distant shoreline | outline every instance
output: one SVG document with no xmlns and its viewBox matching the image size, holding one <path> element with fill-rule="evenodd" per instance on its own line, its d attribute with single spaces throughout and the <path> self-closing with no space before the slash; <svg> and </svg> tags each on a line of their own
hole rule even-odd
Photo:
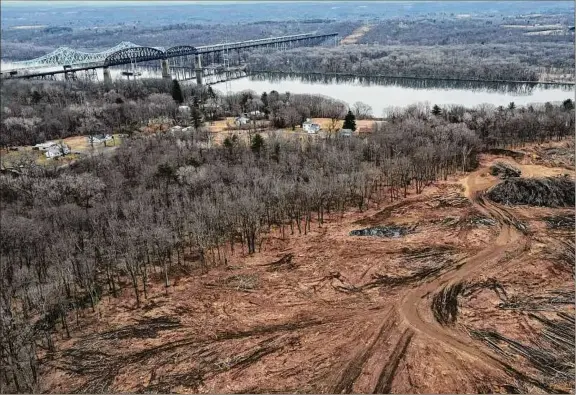
<svg viewBox="0 0 576 395">
<path fill-rule="evenodd" d="M 555 82 L 533 81 L 511 80 L 494 80 L 472 79 L 451 78 L 431 77 L 398 76 L 384 75 L 370 75 L 350 73 L 334 73 L 312 72 L 287 72 L 279 71 L 257 70 L 249 70 L 248 75 L 269 73 L 269 74 L 292 75 L 308 75 L 331 76 L 335 76 L 359 78 L 379 78 L 402 79 L 427 80 L 447 81 L 464 82 L 495 83 L 500 83 L 527 84 L 536 85 L 540 84 L 545 85 L 569 85 L 574 86 L 576 82 Z"/>
</svg>

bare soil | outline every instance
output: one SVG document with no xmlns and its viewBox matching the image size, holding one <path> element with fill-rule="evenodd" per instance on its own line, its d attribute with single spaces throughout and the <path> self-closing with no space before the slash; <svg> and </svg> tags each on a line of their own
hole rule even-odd
<svg viewBox="0 0 576 395">
<path fill-rule="evenodd" d="M 371 26 L 369 25 L 363 25 L 355 30 L 348 36 L 344 38 L 340 41 L 340 44 L 343 45 L 356 44 L 360 38 L 364 36 L 371 28 Z"/>
<path fill-rule="evenodd" d="M 534 163 L 529 146 L 520 160 L 503 155 L 484 155 L 476 172 L 458 175 L 429 187 L 421 195 L 411 194 L 401 201 L 330 216 L 322 226 L 315 222 L 309 234 L 281 236 L 279 229 L 272 229 L 263 241 L 260 252 L 251 256 L 240 251 L 228 252 L 228 265 L 203 272 L 190 262 L 178 272 L 175 267 L 167 295 L 161 280 L 150 284 L 148 300 L 138 310 L 128 286 L 120 298 L 106 297 L 94 311 L 86 310 L 68 340 L 59 332 L 56 353 L 45 356 L 42 366 L 43 391 L 54 393 L 86 392 L 267 393 L 567 393 L 574 390 L 574 304 L 573 227 L 550 228 L 544 217 L 573 215 L 573 210 L 523 207 L 503 207 L 489 201 L 483 191 L 502 180 L 489 174 L 489 166 L 498 161 L 507 161 L 522 171 L 522 177 L 566 173 L 574 177 L 574 170 Z M 352 230 L 393 224 L 412 227 L 415 231 L 399 238 L 350 236 Z"/>
</svg>

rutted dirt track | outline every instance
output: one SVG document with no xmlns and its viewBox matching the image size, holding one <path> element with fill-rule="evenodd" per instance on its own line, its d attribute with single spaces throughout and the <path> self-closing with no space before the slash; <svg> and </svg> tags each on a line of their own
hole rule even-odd
<svg viewBox="0 0 576 395">
<path fill-rule="evenodd" d="M 553 359 L 569 348 L 545 349 L 546 338 L 569 344 L 562 332 L 573 324 L 573 270 L 559 264 L 554 245 L 574 237 L 573 229 L 553 231 L 543 229 L 542 218 L 553 214 L 567 215 L 574 210 L 507 208 L 491 203 L 482 193 L 500 180 L 486 174 L 495 157 L 485 156 L 478 171 L 427 189 L 423 195 L 413 195 L 401 202 L 360 213 L 348 213 L 310 231 L 309 235 L 280 237 L 278 232 L 270 235 L 260 254 L 230 256 L 228 267 L 173 276 L 177 280 L 166 296 L 159 282 L 150 287 L 150 296 L 143 308 L 136 311 L 130 298 L 105 299 L 95 313 L 87 312 L 71 339 L 59 340 L 60 351 L 46 360 L 43 372 L 46 392 L 238 392 L 389 393 L 569 392 L 573 387 L 568 377 L 574 362 Z M 382 224 L 403 224 L 415 228 L 414 232 L 397 240 L 348 236 L 351 229 Z M 543 166 L 515 163 L 532 177 L 551 170 Z M 531 303 L 544 300 L 551 306 L 548 310 L 524 308 Z M 543 365 L 552 366 L 554 378 L 542 374 Z M 573 175 L 572 170 L 556 169 Z"/>
<path fill-rule="evenodd" d="M 510 224 L 510 214 L 498 208 L 482 197 L 485 188 L 478 186 L 481 174 L 487 171 L 484 167 L 465 178 L 466 195 L 480 211 L 488 213 L 492 218 L 496 219 L 501 227 L 499 235 L 495 243 L 467 260 L 455 269 L 429 282 L 423 284 L 408 292 L 402 297 L 399 310 L 404 321 L 420 335 L 426 336 L 440 344 L 445 352 L 447 347 L 466 355 L 476 361 L 483 363 L 488 367 L 498 370 L 506 367 L 494 355 L 475 346 L 471 340 L 454 333 L 430 317 L 430 304 L 426 297 L 442 289 L 458 283 L 469 277 L 473 277 L 490 266 L 498 263 L 498 258 L 502 257 L 506 251 L 523 250 L 523 235 Z"/>
</svg>

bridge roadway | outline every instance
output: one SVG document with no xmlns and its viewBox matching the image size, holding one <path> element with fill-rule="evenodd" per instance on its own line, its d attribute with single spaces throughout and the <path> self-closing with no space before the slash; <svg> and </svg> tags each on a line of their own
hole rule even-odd
<svg viewBox="0 0 576 395">
<path fill-rule="evenodd" d="M 201 69 L 201 57 L 206 54 L 217 53 L 225 53 L 229 51 L 239 51 L 250 48 L 265 47 L 277 48 L 287 44 L 297 43 L 307 45 L 317 45 L 329 38 L 338 37 L 337 33 L 318 34 L 314 33 L 300 34 L 229 43 L 201 46 L 197 47 L 189 46 L 176 46 L 169 49 L 139 46 L 131 43 L 123 43 L 113 48 L 121 48 L 113 52 L 109 50 L 98 53 L 85 53 L 66 48 L 60 48 L 51 53 L 36 59 L 22 62 L 15 62 L 28 66 L 21 68 L 1 71 L 0 78 L 35 78 L 102 68 L 107 69 L 112 66 L 158 60 L 162 61 L 163 77 L 169 76 L 167 59 L 188 56 L 196 56 L 196 69 Z M 62 69 L 46 70 L 51 67 L 62 67 Z M 83 59 L 91 61 L 83 63 Z"/>
</svg>

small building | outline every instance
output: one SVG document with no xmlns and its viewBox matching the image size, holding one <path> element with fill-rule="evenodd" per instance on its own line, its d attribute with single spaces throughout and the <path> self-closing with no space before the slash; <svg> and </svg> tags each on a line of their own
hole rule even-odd
<svg viewBox="0 0 576 395">
<path fill-rule="evenodd" d="M 182 105 L 178 107 L 178 113 L 182 114 L 183 115 L 190 115 L 191 111 L 191 108 L 189 106 L 185 105 Z"/>
<path fill-rule="evenodd" d="M 53 146 L 57 145 L 57 143 L 52 141 L 53 142 L 50 142 L 40 143 L 33 146 L 33 150 L 47 151 L 49 149 Z"/>
<path fill-rule="evenodd" d="M 70 154 L 70 149 L 68 145 L 61 143 L 63 144 L 55 144 L 51 146 L 46 150 L 45 155 L 48 158 L 54 158 Z"/>
<path fill-rule="evenodd" d="M 350 129 L 340 129 L 339 134 L 339 136 L 344 137 L 351 137 L 353 135 L 353 131 Z"/>
<path fill-rule="evenodd" d="M 252 111 L 247 114 L 244 114 L 244 116 L 246 116 L 249 118 L 254 118 L 259 119 L 265 116 L 265 114 L 258 110 L 254 110 L 256 111 Z"/>
<path fill-rule="evenodd" d="M 244 116 L 239 116 L 241 117 L 236 117 L 234 122 L 237 126 L 249 124 L 250 120 L 248 117 Z"/>
<path fill-rule="evenodd" d="M 303 130 L 310 134 L 315 134 L 319 132 L 321 128 L 320 129 L 320 125 L 312 122 L 311 121 L 310 119 L 307 119 L 302 125 Z"/>
<path fill-rule="evenodd" d="M 112 140 L 114 139 L 113 136 L 112 136 L 108 134 L 104 135 L 105 134 L 99 134 L 101 135 L 88 136 L 88 143 L 100 143 Z"/>
</svg>

